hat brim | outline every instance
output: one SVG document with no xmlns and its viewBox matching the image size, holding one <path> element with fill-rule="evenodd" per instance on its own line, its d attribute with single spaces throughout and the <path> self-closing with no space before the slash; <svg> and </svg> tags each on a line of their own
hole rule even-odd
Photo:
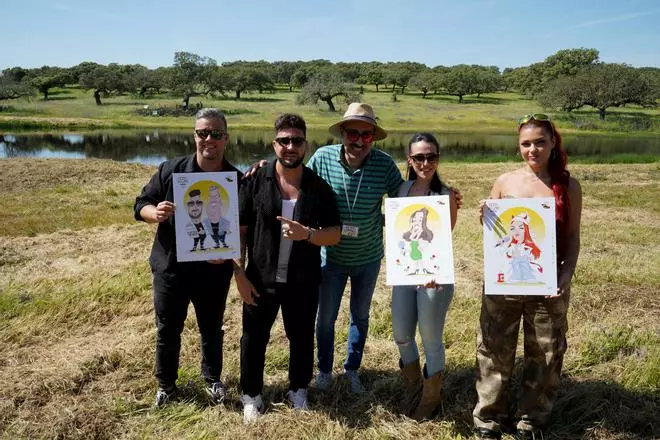
<svg viewBox="0 0 660 440">
<path fill-rule="evenodd" d="M 355 117 L 348 117 L 334 124 L 329 127 L 329 132 L 333 135 L 338 138 L 342 138 L 341 127 L 346 122 L 354 120 L 366 122 L 363 118 Z M 374 141 L 383 140 L 388 136 L 387 132 L 382 128 L 376 124 L 372 124 L 374 127 Z"/>
</svg>

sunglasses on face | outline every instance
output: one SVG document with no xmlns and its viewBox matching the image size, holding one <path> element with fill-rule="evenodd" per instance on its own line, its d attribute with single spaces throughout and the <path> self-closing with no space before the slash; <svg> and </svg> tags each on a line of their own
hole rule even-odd
<svg viewBox="0 0 660 440">
<path fill-rule="evenodd" d="M 343 131 L 349 141 L 352 143 L 357 142 L 360 138 L 363 143 L 368 143 L 372 142 L 375 134 L 373 131 L 361 131 L 353 129 L 348 129 Z"/>
<path fill-rule="evenodd" d="M 532 120 L 541 121 L 550 121 L 550 117 L 545 114 L 538 113 L 534 114 L 528 114 L 521 117 L 518 121 L 518 125 L 519 127 L 527 123 Z"/>
<path fill-rule="evenodd" d="M 213 139 L 218 140 L 223 138 L 226 134 L 224 131 L 220 130 L 195 130 L 195 134 L 202 139 L 206 140 L 209 136 Z"/>
<path fill-rule="evenodd" d="M 435 163 L 437 162 L 439 158 L 439 154 L 437 153 L 429 153 L 427 154 L 417 154 L 409 156 L 415 163 L 419 164 L 423 164 L 425 161 L 429 163 Z"/>
<path fill-rule="evenodd" d="M 274 140 L 282 147 L 286 147 L 290 144 L 297 148 L 302 147 L 305 141 L 305 138 L 301 137 L 278 137 Z"/>
</svg>

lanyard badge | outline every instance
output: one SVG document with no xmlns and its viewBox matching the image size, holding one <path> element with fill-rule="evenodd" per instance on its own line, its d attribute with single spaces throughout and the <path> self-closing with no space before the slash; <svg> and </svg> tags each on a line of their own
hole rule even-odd
<svg viewBox="0 0 660 440">
<path fill-rule="evenodd" d="M 352 214 L 355 204 L 357 200 L 361 185 L 362 180 L 364 176 L 364 170 L 362 170 L 352 205 L 350 204 L 348 194 L 346 182 L 345 177 L 345 173 L 342 173 L 342 175 L 345 193 L 348 211 L 349 211 L 349 216 L 351 221 L 342 223 L 341 233 L 342 237 L 351 238 L 357 239 L 359 235 L 359 225 L 353 221 Z"/>
</svg>

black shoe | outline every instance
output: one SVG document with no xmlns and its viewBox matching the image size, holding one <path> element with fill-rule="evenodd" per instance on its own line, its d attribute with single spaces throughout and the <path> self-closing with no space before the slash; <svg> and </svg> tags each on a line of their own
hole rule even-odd
<svg viewBox="0 0 660 440">
<path fill-rule="evenodd" d="M 474 428 L 476 433 L 480 439 L 491 440 L 500 440 L 501 438 L 501 433 L 502 432 L 483 427 L 478 427 L 480 428 Z"/>
<path fill-rule="evenodd" d="M 165 405 L 171 401 L 175 395 L 177 390 L 175 386 L 164 388 L 159 388 L 157 391 L 154 404 L 154 407 L 159 408 Z"/>
<path fill-rule="evenodd" d="M 517 429 L 517 431 L 513 437 L 517 440 L 543 440 L 543 436 L 540 430 Z"/>
</svg>

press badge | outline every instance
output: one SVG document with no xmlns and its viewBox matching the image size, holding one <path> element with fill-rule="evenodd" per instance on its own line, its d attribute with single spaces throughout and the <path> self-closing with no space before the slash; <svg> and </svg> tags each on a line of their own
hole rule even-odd
<svg viewBox="0 0 660 440">
<path fill-rule="evenodd" d="M 349 222 L 343 222 L 342 225 L 341 234 L 343 237 L 358 238 L 359 228 L 357 224 Z"/>
</svg>

